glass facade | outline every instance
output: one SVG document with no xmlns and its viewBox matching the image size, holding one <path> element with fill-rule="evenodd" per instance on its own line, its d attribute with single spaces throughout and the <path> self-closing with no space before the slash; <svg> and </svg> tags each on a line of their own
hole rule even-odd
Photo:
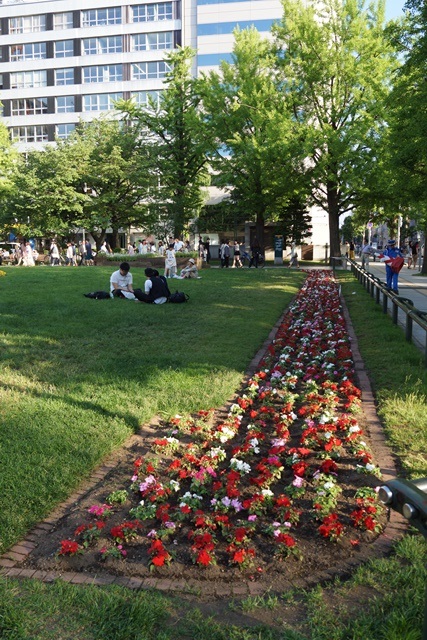
<svg viewBox="0 0 427 640">
<path fill-rule="evenodd" d="M 132 36 L 132 51 L 140 51 L 168 49 L 173 49 L 173 32 L 160 32 L 158 33 L 149 33 L 139 34 Z"/>
<path fill-rule="evenodd" d="M 114 93 L 112 94 L 97 94 L 87 95 L 83 96 L 83 111 L 106 111 L 115 109 L 114 103 L 123 98 L 123 93 Z"/>
<path fill-rule="evenodd" d="M 203 24 L 199 24 L 197 28 L 197 35 L 200 36 L 226 34 L 231 34 L 236 28 L 240 28 L 242 30 L 249 28 L 254 27 L 261 32 L 265 32 L 270 30 L 275 21 L 276 20 L 256 20 L 254 21 L 249 20 L 243 21 L 224 22 Z"/>
<path fill-rule="evenodd" d="M 117 64 L 115 65 L 95 66 L 83 68 L 83 83 L 115 82 L 123 80 L 123 64 Z"/>
<path fill-rule="evenodd" d="M 132 80 L 143 80 L 151 78 L 164 78 L 171 68 L 165 61 L 156 61 L 154 62 L 144 62 L 132 64 L 132 70 L 131 74 Z"/>
<path fill-rule="evenodd" d="M 38 59 L 46 59 L 46 43 L 42 43 L 33 43 L 12 45 L 10 48 L 10 60 L 13 61 L 29 60 Z"/>
<path fill-rule="evenodd" d="M 12 140 L 22 142 L 20 143 L 48 142 L 48 136 L 47 127 L 43 125 L 39 126 L 32 126 L 12 127 L 11 132 L 11 136 Z"/>
<path fill-rule="evenodd" d="M 82 11 L 82 27 L 104 26 L 122 23 L 122 12 L 121 7 L 114 7 L 112 8 L 107 8 L 93 9 Z"/>
<path fill-rule="evenodd" d="M 47 86 L 47 74 L 46 70 L 37 70 L 35 71 L 29 71 L 15 72 L 10 74 L 10 88 L 13 89 L 32 88 L 43 87 Z"/>
<path fill-rule="evenodd" d="M 27 99 L 11 100 L 11 115 L 15 116 L 30 115 L 38 115 L 42 114 L 47 113 L 48 109 L 47 102 L 47 98 L 25 98 Z"/>
<path fill-rule="evenodd" d="M 161 3 L 157 3 L 140 5 L 132 7 L 132 19 L 134 23 L 141 22 L 158 21 L 169 20 L 173 19 L 173 7 L 172 2 L 165 2 Z"/>
<path fill-rule="evenodd" d="M 74 84 L 74 68 L 64 68 L 60 69 L 55 69 L 55 85 L 62 86 Z"/>
<path fill-rule="evenodd" d="M 69 124 L 62 124 L 56 125 L 55 131 L 56 133 L 56 137 L 59 139 L 67 139 L 75 129 L 75 124 L 71 123 Z"/>
<path fill-rule="evenodd" d="M 122 36 L 109 36 L 105 37 L 83 39 L 83 55 L 93 55 L 117 53 L 121 53 L 123 50 Z"/>
<path fill-rule="evenodd" d="M 9 19 L 9 34 L 25 33 L 40 32 L 46 30 L 46 15 L 37 15 L 35 16 L 23 16 Z"/>
</svg>

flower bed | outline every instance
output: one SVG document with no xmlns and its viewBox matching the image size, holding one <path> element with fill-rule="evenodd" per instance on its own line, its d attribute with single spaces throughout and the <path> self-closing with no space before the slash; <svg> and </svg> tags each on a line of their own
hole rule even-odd
<svg viewBox="0 0 427 640">
<path fill-rule="evenodd" d="M 328 568 L 372 542 L 385 525 L 386 515 L 376 496 L 379 472 L 360 423 L 360 393 L 355 385 L 352 357 L 336 284 L 330 272 L 311 271 L 256 372 L 244 386 L 227 413 L 220 416 L 210 409 L 188 418 L 175 417 L 139 442 L 132 465 L 121 465 L 112 478 L 84 500 L 50 537 L 49 561 L 38 548 L 28 561 L 48 569 L 52 564 L 97 571 L 109 562 L 109 569 L 124 575 L 145 575 L 154 570 L 171 576 L 234 580 L 241 570 L 253 578 L 307 575 Z"/>
</svg>

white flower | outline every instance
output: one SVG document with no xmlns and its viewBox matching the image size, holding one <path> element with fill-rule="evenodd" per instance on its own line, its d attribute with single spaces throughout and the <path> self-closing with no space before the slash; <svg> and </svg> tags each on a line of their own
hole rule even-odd
<svg viewBox="0 0 427 640">
<path fill-rule="evenodd" d="M 272 491 L 269 489 L 263 489 L 261 492 L 264 497 L 272 497 L 274 495 Z"/>
</svg>

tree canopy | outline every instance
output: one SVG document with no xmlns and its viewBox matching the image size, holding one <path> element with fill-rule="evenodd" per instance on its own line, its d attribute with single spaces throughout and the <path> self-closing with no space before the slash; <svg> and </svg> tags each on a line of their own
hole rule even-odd
<svg viewBox="0 0 427 640">
<path fill-rule="evenodd" d="M 352 210 L 364 200 L 365 180 L 377 158 L 378 146 L 385 117 L 384 107 L 390 84 L 391 73 L 396 66 L 393 49 L 384 36 L 384 1 L 374 0 L 366 10 L 358 0 L 326 0 L 321 3 L 313 1 L 302 3 L 297 0 L 283 0 L 284 14 L 282 23 L 274 28 L 280 70 L 282 74 L 283 90 L 291 101 L 294 119 L 309 130 L 305 141 L 312 202 L 328 213 L 331 257 L 340 255 L 339 236 L 339 219 L 341 215 Z"/>
</svg>

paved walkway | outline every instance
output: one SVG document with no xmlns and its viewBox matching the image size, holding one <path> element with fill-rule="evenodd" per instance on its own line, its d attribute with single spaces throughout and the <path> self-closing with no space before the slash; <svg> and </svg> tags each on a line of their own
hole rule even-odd
<svg viewBox="0 0 427 640">
<path fill-rule="evenodd" d="M 410 299 L 414 303 L 414 307 L 421 311 L 427 312 L 427 276 L 421 276 L 418 269 L 408 269 L 405 264 L 399 275 L 398 287 L 400 296 Z M 413 343 L 424 351 L 426 344 L 426 332 L 414 322 L 413 325 Z M 386 279 L 384 263 L 371 261 L 369 265 L 368 271 L 385 283 Z M 398 314 L 398 324 L 405 330 L 406 314 L 399 309 Z M 388 312 L 391 313 L 392 304 L 388 304 Z"/>
</svg>

